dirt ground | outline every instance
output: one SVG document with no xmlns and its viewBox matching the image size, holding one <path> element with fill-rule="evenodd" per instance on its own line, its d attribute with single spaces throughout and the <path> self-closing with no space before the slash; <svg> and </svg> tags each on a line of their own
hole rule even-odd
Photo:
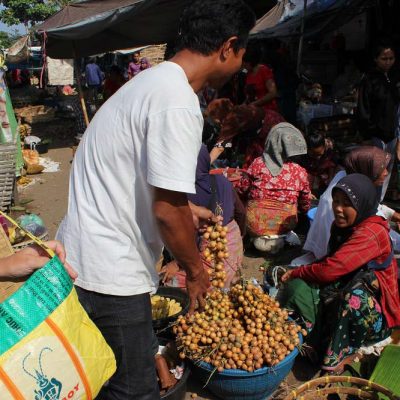
<svg viewBox="0 0 400 400">
<path fill-rule="evenodd" d="M 50 173 L 44 173 L 35 176 L 35 183 L 25 188 L 20 188 L 19 193 L 20 204 L 23 204 L 27 211 L 37 214 L 43 219 L 48 229 L 50 238 L 54 238 L 58 227 L 67 209 L 68 195 L 68 182 L 71 165 L 72 155 L 72 148 L 65 144 L 49 150 L 50 151 L 42 156 L 49 158 L 53 161 L 60 163 L 58 172 Z M 249 278 L 254 277 L 262 282 L 262 272 L 258 269 L 263 263 L 272 264 L 284 264 L 288 262 L 299 254 L 299 248 L 293 248 L 287 247 L 279 257 L 268 258 L 264 258 L 261 254 L 254 251 L 247 251 L 242 272 L 245 278 Z M 297 359 L 295 367 L 288 377 L 281 385 L 280 389 L 272 398 L 277 399 L 281 398 L 300 383 L 309 379 L 317 372 L 311 368 L 303 359 Z M 197 393 L 198 399 L 209 400 L 217 399 L 206 390 L 202 388 L 193 378 L 189 378 L 187 395 L 185 399 L 192 399 L 192 393 Z"/>
</svg>

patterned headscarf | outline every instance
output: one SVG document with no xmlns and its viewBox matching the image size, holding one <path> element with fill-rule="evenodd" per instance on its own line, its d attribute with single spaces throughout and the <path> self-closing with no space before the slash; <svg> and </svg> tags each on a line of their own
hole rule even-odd
<svg viewBox="0 0 400 400">
<path fill-rule="evenodd" d="M 273 176 L 277 176 L 281 171 L 286 160 L 291 157 L 306 154 L 307 152 L 307 147 L 306 142 L 301 132 L 294 126 L 288 123 L 279 123 L 272 128 L 266 140 L 263 156 L 266 166 Z"/>
<path fill-rule="evenodd" d="M 350 152 L 345 159 L 345 169 L 348 174 L 359 173 L 368 176 L 373 182 L 377 179 L 388 165 L 391 159 L 391 155 L 375 146 L 362 146 Z"/>
</svg>

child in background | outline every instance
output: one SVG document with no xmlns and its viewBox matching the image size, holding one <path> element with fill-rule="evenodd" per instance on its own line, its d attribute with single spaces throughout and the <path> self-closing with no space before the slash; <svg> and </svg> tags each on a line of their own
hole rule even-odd
<svg viewBox="0 0 400 400">
<path fill-rule="evenodd" d="M 311 190 L 314 196 L 318 196 L 324 192 L 335 174 L 337 165 L 332 147 L 332 143 L 321 133 L 312 133 L 306 137 L 307 149 L 307 154 L 299 159 L 299 163 L 307 172 Z"/>
</svg>

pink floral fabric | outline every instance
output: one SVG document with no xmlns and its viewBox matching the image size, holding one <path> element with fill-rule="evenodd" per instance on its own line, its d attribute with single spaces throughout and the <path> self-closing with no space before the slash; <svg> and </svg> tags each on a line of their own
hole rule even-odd
<svg viewBox="0 0 400 400">
<path fill-rule="evenodd" d="M 280 174 L 274 177 L 267 168 L 262 157 L 257 157 L 247 170 L 247 174 L 243 174 L 238 190 L 240 194 L 247 195 L 248 200 L 274 200 L 289 204 L 297 204 L 299 212 L 306 212 L 310 207 L 311 202 L 309 182 L 306 170 L 298 164 L 291 162 L 285 163 Z"/>
</svg>

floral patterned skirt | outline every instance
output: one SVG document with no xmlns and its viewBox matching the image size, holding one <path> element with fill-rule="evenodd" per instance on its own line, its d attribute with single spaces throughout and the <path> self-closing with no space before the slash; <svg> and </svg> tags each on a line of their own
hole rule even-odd
<svg viewBox="0 0 400 400">
<path fill-rule="evenodd" d="M 386 322 L 382 312 L 381 307 L 376 298 L 369 290 L 362 288 L 357 288 L 347 294 L 341 303 L 337 318 L 323 362 L 323 369 L 328 370 L 332 370 L 345 358 L 355 353 L 359 348 L 365 344 L 370 344 L 379 342 L 390 336 L 390 330 L 386 326 Z"/>
<path fill-rule="evenodd" d="M 387 327 L 386 322 L 376 295 L 366 288 L 362 287 L 352 290 L 332 306 L 325 306 L 319 300 L 319 291 L 301 279 L 296 279 L 288 283 L 285 298 L 282 302 L 283 306 L 293 311 L 310 334 L 307 338 L 307 342 L 320 353 L 323 370 L 333 370 L 347 357 L 353 355 L 363 345 L 375 343 L 383 340 L 389 336 L 391 332 Z"/>
<path fill-rule="evenodd" d="M 249 234 L 253 236 L 264 236 L 285 234 L 293 229 L 297 224 L 297 204 L 291 204 L 285 203 L 275 200 L 250 200 L 247 205 L 247 226 Z"/>
</svg>

